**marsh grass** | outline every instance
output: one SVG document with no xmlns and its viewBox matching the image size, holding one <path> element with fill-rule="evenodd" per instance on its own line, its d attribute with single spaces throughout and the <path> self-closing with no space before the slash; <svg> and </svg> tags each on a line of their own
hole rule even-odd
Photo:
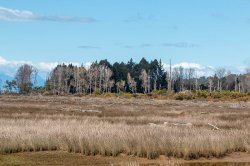
<svg viewBox="0 0 250 166">
<path fill-rule="evenodd" d="M 250 119 L 249 112 L 250 104 L 239 102 L 235 103 L 225 102 L 198 102 L 184 101 L 180 102 L 174 101 L 140 99 L 136 100 L 113 98 L 104 99 L 84 97 L 83 98 L 75 97 L 1 97 L 0 95 L 0 153 L 32 152 L 37 151 L 66 151 L 74 153 L 81 153 L 84 155 L 92 155 L 115 156 L 123 154 L 154 159 L 161 155 L 189 159 L 196 159 L 202 157 L 221 157 L 233 152 L 250 152 Z M 165 122 L 187 122 L 193 124 L 190 126 L 179 126 L 163 125 Z M 103 111 L 100 113 L 83 113 L 78 110 L 89 110 L 87 109 Z M 221 130 L 214 130 L 207 123 L 215 124 Z M 154 123 L 154 126 L 150 126 L 149 123 Z"/>
<path fill-rule="evenodd" d="M 181 128 L 166 126 L 156 126 L 154 127 L 146 125 L 130 125 L 123 123 L 116 123 L 112 124 L 108 122 L 98 120 L 97 118 L 85 117 L 81 119 L 68 118 L 59 119 L 51 118 L 38 120 L 30 119 L 20 119 L 10 120 L 0 119 L 0 152 L 5 153 L 10 153 L 30 151 L 59 150 L 67 150 L 68 152 L 81 153 L 85 155 L 91 155 L 116 156 L 121 153 L 152 159 L 156 158 L 160 155 L 173 156 L 188 159 L 196 159 L 200 157 L 221 157 L 228 153 L 239 151 L 248 151 L 250 143 L 250 134 L 248 126 L 244 129 L 240 130 L 221 130 L 215 131 L 206 128 L 188 127 Z"/>
</svg>

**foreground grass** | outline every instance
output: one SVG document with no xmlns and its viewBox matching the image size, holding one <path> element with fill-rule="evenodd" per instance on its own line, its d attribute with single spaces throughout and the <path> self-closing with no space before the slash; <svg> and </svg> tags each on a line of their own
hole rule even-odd
<svg viewBox="0 0 250 166">
<path fill-rule="evenodd" d="M 195 159 L 201 157 L 220 157 L 232 152 L 239 151 L 249 151 L 250 143 L 250 138 L 249 123 L 240 130 L 212 130 L 208 128 L 186 127 L 181 128 L 168 126 L 131 125 L 124 123 L 117 123 L 113 124 L 90 117 L 77 118 L 65 117 L 49 117 L 45 119 L 0 119 L 0 152 L 5 153 L 11 153 L 28 151 L 61 150 L 67 150 L 68 152 L 81 153 L 85 155 L 93 155 L 116 156 L 121 153 L 152 159 L 162 155 L 180 157 L 187 159 Z"/>
<path fill-rule="evenodd" d="M 216 103 L 212 102 L 173 101 L 159 100 L 148 100 L 109 98 L 110 99 L 67 97 L 41 97 L 37 96 L 31 97 L 22 96 L 18 97 L 4 97 L 0 98 L 0 153 L 7 153 L 43 151 L 65 151 L 92 156 L 96 155 L 109 156 L 116 156 L 120 154 L 124 154 L 152 159 L 156 158 L 161 155 L 189 159 L 197 159 L 201 157 L 221 157 L 233 152 L 250 152 L 250 103 L 244 102 L 220 102 Z M 170 125 L 183 122 L 192 124 L 190 125 Z M 219 130 L 214 130 L 208 123 L 218 126 Z"/>
</svg>

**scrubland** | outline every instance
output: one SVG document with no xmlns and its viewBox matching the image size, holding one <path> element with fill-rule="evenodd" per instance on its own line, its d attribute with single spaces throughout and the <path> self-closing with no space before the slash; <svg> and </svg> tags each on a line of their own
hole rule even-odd
<svg viewBox="0 0 250 166">
<path fill-rule="evenodd" d="M 158 158 L 161 155 L 172 157 L 188 159 L 209 158 L 214 157 L 219 158 L 234 152 L 239 152 L 250 153 L 250 102 L 229 101 L 231 102 L 191 101 L 158 100 L 150 99 L 137 99 L 133 98 L 129 99 L 113 97 L 108 98 L 88 97 L 73 97 L 15 96 L 0 96 L 0 153 L 7 153 L 49 151 L 67 151 L 73 153 L 80 153 L 84 155 L 93 155 L 112 156 L 125 155 L 141 157 L 152 159 Z"/>
</svg>

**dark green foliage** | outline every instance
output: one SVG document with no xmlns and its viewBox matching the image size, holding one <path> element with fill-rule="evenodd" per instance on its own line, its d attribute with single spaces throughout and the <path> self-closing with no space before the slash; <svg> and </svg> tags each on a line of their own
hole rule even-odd
<svg viewBox="0 0 250 166">
<path fill-rule="evenodd" d="M 5 85 L 3 86 L 6 92 L 8 93 L 12 93 L 17 92 L 17 84 L 16 80 L 11 80 L 13 81 L 6 80 Z"/>
</svg>

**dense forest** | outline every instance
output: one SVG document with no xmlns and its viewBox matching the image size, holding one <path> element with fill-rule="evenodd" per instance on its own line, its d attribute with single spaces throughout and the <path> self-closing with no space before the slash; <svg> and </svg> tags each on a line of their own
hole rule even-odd
<svg viewBox="0 0 250 166">
<path fill-rule="evenodd" d="M 170 62 L 168 69 L 164 70 L 161 60 L 148 61 L 143 57 L 139 63 L 134 62 L 132 59 L 126 63 L 123 62 L 111 64 L 108 60 L 95 61 L 91 66 L 87 68 L 83 66 L 75 66 L 71 64 L 67 65 L 63 64 L 59 65 L 52 70 L 47 79 L 43 87 L 36 87 L 36 79 L 38 71 L 33 66 L 25 64 L 18 69 L 15 79 L 6 81 L 4 88 L 4 93 L 16 93 L 27 94 L 32 92 L 47 93 L 55 95 L 76 94 L 107 93 L 109 92 L 116 93 L 120 93 L 124 92 L 129 93 L 141 93 L 148 94 L 156 91 L 163 90 L 170 92 L 179 92 L 196 90 L 201 90 L 209 92 L 234 91 L 242 93 L 250 92 L 250 71 L 246 69 L 246 73 L 238 75 L 230 72 L 223 68 L 218 68 L 212 76 L 208 77 L 197 77 L 197 72 L 194 68 L 172 67 Z"/>
</svg>

